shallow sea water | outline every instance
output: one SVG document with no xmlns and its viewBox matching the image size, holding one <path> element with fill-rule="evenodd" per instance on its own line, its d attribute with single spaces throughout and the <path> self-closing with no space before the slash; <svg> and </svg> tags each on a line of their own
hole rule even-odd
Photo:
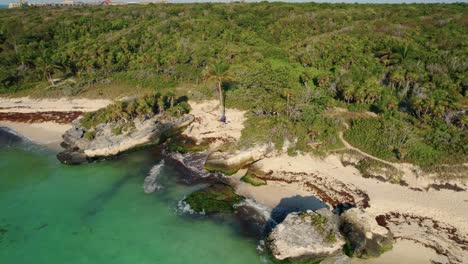
<svg viewBox="0 0 468 264">
<path fill-rule="evenodd" d="M 206 264 L 217 263 L 270 263 L 256 249 L 258 241 L 242 235 L 234 221 L 229 219 L 219 219 L 215 220 L 204 217 L 190 217 L 178 210 L 177 203 L 189 193 L 200 186 L 187 186 L 177 183 L 179 173 L 169 165 L 163 165 L 157 180 L 162 188 L 150 194 L 145 193 L 143 187 L 144 180 L 153 166 L 161 162 L 154 150 L 145 150 L 125 155 L 115 160 L 105 161 L 77 166 L 66 166 L 59 163 L 52 151 L 32 146 L 20 146 L 0 147 L 0 263 L 133 263 L 201 263 Z"/>
</svg>

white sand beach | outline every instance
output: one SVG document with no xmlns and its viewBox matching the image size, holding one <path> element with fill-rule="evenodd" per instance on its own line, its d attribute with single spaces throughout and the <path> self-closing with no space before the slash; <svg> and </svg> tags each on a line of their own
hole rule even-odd
<svg viewBox="0 0 468 264">
<path fill-rule="evenodd" d="M 48 112 L 53 115 L 53 113 L 60 115 L 61 113 L 74 111 L 83 112 L 93 111 L 106 106 L 113 102 L 109 100 L 75 99 L 62 98 L 58 99 L 32 99 L 28 97 L 14 98 L 4 98 L 0 97 L 0 113 L 15 113 L 22 114 Z M 60 145 L 63 133 L 72 126 L 69 124 L 60 124 L 56 122 L 49 121 L 43 122 L 39 122 L 35 120 L 28 120 L 28 122 L 21 122 L 6 120 L 1 120 L 0 126 L 8 127 L 27 138 L 33 142 L 39 144 L 55 149 L 60 149 Z"/>
<path fill-rule="evenodd" d="M 0 97 L 0 112 L 13 112 L 22 113 L 43 112 L 56 111 L 60 112 L 77 111 L 85 112 L 94 111 L 106 106 L 112 102 L 111 100 L 99 99 L 71 99 L 67 98 L 51 99 L 35 99 L 27 97 L 13 98 L 4 98 Z"/>
</svg>

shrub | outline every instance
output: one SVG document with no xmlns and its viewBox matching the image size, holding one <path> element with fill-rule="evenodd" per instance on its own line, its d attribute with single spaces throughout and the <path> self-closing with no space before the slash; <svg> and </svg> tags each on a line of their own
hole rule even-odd
<svg viewBox="0 0 468 264">
<path fill-rule="evenodd" d="M 83 138 L 84 138 L 89 141 L 93 140 L 94 139 L 96 135 L 96 131 L 92 130 L 89 130 L 85 132 L 83 136 Z"/>
</svg>

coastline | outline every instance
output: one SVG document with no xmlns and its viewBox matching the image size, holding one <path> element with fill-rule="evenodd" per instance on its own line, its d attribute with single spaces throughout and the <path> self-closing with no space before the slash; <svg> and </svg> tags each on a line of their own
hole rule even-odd
<svg viewBox="0 0 468 264">
<path fill-rule="evenodd" d="M 412 189 L 406 186 L 380 181 L 374 178 L 365 178 L 354 166 L 345 166 L 337 153 L 323 158 L 306 155 L 289 156 L 284 153 L 275 152 L 256 162 L 255 166 L 265 172 L 272 171 L 265 185 L 255 187 L 240 180 L 247 170 L 241 170 L 234 175 L 225 177 L 235 188 L 238 194 L 242 195 L 272 209 L 280 203 L 282 199 L 297 196 L 304 197 L 314 195 L 332 206 L 334 197 L 339 200 L 346 198 L 362 201 L 361 205 L 371 216 L 385 220 L 386 227 L 394 233 L 397 239 L 394 250 L 384 254 L 379 258 L 371 260 L 352 259 L 352 263 L 392 263 L 397 256 L 404 258 L 410 252 L 415 255 L 413 260 L 436 260 L 442 263 L 459 263 L 468 258 L 468 245 L 464 244 L 468 239 L 468 202 L 466 191 L 456 191 L 444 189 L 438 190 L 433 189 L 421 190 Z M 245 112 L 233 109 L 226 109 L 228 121 L 225 125 L 217 121 L 217 101 L 205 101 L 201 103 L 190 102 L 195 121 L 183 134 L 195 138 L 199 142 L 206 140 L 212 142 L 211 147 L 215 148 L 226 142 L 235 142 L 239 140 L 245 119 Z M 44 99 L 38 100 L 26 98 L 4 99 L 0 97 L 0 113 L 15 113 L 24 114 L 53 112 L 58 117 L 69 111 L 93 111 L 110 104 L 109 100 L 65 99 Z M 37 143 L 59 149 L 62 134 L 71 126 L 59 117 L 57 120 L 34 122 L 38 119 L 20 122 L 16 119 L 0 121 L 0 126 L 7 126 Z M 422 186 L 429 185 L 432 179 L 417 178 L 417 183 Z M 365 198 L 362 193 L 368 196 L 367 207 Z M 330 200 L 323 199 L 325 194 Z"/>
<path fill-rule="evenodd" d="M 416 261 L 424 260 L 428 261 L 433 260 L 443 263 L 461 263 L 468 258 L 468 202 L 466 190 L 459 190 L 428 188 L 438 181 L 432 177 L 426 177 L 418 175 L 411 164 L 397 164 L 399 170 L 403 170 L 403 177 L 410 185 L 395 184 L 377 179 L 364 177 L 359 170 L 352 166 L 343 164 L 341 157 L 337 154 L 331 154 L 322 159 L 308 154 L 300 154 L 293 156 L 280 152 L 275 152 L 254 163 L 255 167 L 270 175 L 266 179 L 267 185 L 255 186 L 239 180 L 246 173 L 246 169 L 239 170 L 236 174 L 224 177 L 235 188 L 237 193 L 271 209 L 277 206 L 284 198 L 315 196 L 332 206 L 334 196 L 337 201 L 351 199 L 373 217 L 388 220 L 387 226 L 395 235 L 397 239 L 395 249 L 374 260 L 353 259 L 351 263 L 394 263 L 397 256 L 404 257 L 410 252 L 416 256 L 412 258 Z M 213 113 L 217 103 L 212 101 L 201 104 L 192 104 L 193 111 L 198 122 L 194 126 L 208 127 L 207 123 L 214 125 L 219 123 Z M 240 139 L 244 112 L 233 109 L 226 109 L 230 134 L 228 140 L 234 142 Z M 193 133 L 189 130 L 185 135 L 195 137 L 199 143 L 210 138 L 204 133 Z M 466 187 L 466 179 L 457 183 Z M 205 106 L 210 104 L 211 108 Z"/>
<path fill-rule="evenodd" d="M 0 97 L 0 127 L 7 127 L 22 135 L 33 142 L 50 148 L 54 150 L 60 150 L 60 145 L 63 133 L 71 127 L 70 123 L 84 112 L 94 111 L 98 109 L 106 106 L 113 101 L 107 100 L 77 99 L 59 98 L 61 99 L 33 99 L 28 97 L 14 98 L 6 98 Z"/>
</svg>

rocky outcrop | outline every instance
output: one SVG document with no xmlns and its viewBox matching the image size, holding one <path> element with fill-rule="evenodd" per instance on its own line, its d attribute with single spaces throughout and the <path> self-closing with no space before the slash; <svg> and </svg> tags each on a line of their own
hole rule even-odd
<svg viewBox="0 0 468 264">
<path fill-rule="evenodd" d="M 337 253 L 341 250 L 343 245 L 345 244 L 345 240 L 339 232 L 340 218 L 327 209 L 323 208 L 316 211 L 307 210 L 306 212 L 297 212 L 291 213 L 286 217 L 284 221 L 276 226 L 268 237 L 267 244 L 273 256 L 277 259 L 282 260 L 286 259 L 293 260 L 306 258 L 317 261 Z"/>
<path fill-rule="evenodd" d="M 236 194 L 233 188 L 225 184 L 221 183 L 216 183 L 204 189 L 195 192 L 190 194 L 184 201 L 196 212 L 203 213 L 203 214 L 224 213 L 222 214 L 233 213 L 235 210 L 234 205 L 240 203 L 245 199 L 243 197 Z"/>
<path fill-rule="evenodd" d="M 267 154 L 272 151 L 273 151 L 273 147 L 269 145 L 256 146 L 256 147 L 243 150 L 238 150 L 234 152 L 228 152 L 216 151 L 211 153 L 207 158 L 205 164 L 205 169 L 209 171 L 214 171 L 221 172 L 225 174 L 229 175 L 233 174 L 246 165 L 247 165 L 263 158 Z"/>
<path fill-rule="evenodd" d="M 0 127 L 0 147 L 2 146 L 9 145 L 15 143 L 21 142 L 23 139 L 22 137 L 8 127 Z"/>
<path fill-rule="evenodd" d="M 144 119 L 136 118 L 133 122 L 134 127 L 124 132 L 118 131 L 116 134 L 116 129 L 120 124 L 112 123 L 100 124 L 90 130 L 82 127 L 79 120 L 74 121 L 71 125 L 74 126 L 63 135 L 63 141 L 62 145 L 66 150 L 58 154 L 57 157 L 62 163 L 69 164 L 79 164 L 91 160 L 99 158 L 113 156 L 131 149 L 151 144 L 158 144 L 164 141 L 168 137 L 190 124 L 194 119 L 193 115 L 186 114 L 179 118 L 171 118 L 161 115 L 156 115 L 150 118 Z"/>
<path fill-rule="evenodd" d="M 342 233 L 347 237 L 347 244 L 345 248 L 346 253 L 351 256 L 355 256 L 363 258 L 376 257 L 382 254 L 382 253 L 391 249 L 393 244 L 393 236 L 389 230 L 379 225 L 376 220 L 362 210 L 357 208 L 353 208 L 344 212 L 341 216 L 343 223 L 341 229 Z"/>
</svg>

